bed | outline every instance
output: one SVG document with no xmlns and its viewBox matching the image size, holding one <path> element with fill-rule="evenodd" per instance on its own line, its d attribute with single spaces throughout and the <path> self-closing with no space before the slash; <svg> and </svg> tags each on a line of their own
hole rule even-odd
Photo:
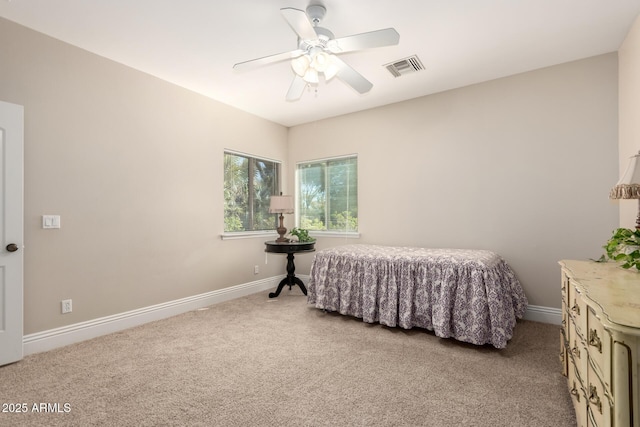
<svg viewBox="0 0 640 427">
<path fill-rule="evenodd" d="M 450 338 L 478 345 L 490 344 L 497 348 L 504 348 L 511 337 L 518 318 L 523 318 L 528 302 L 522 288 L 510 266 L 498 254 L 486 250 L 434 249 L 407 247 L 394 247 L 358 244 L 335 247 L 316 252 L 312 263 L 308 288 L 308 302 L 317 308 L 359 318 L 368 323 L 378 323 L 391 327 L 428 329 L 443 338 Z"/>
</svg>

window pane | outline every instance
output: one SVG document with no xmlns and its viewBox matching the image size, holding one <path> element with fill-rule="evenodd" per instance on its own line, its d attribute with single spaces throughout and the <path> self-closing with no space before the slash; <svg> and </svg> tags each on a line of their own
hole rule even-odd
<svg viewBox="0 0 640 427">
<path fill-rule="evenodd" d="M 229 232 L 246 230 L 248 215 L 249 198 L 248 191 L 248 170 L 249 163 L 247 158 L 229 154 L 225 154 L 224 167 L 224 199 L 225 203 L 224 210 L 224 218 L 225 224 L 224 231 Z"/>
<path fill-rule="evenodd" d="M 357 231 L 357 166 L 355 158 L 349 158 L 332 161 L 328 163 L 329 186 L 329 209 L 330 217 L 328 230 L 338 230 Z"/>
<path fill-rule="evenodd" d="M 253 226 L 252 230 L 272 230 L 276 228 L 276 214 L 269 214 L 270 196 L 278 193 L 278 188 L 277 183 L 278 179 L 277 168 L 278 164 L 271 162 L 258 159 L 251 159 L 254 165 L 253 182 L 253 196 L 254 196 L 252 209 L 253 215 Z"/>
<path fill-rule="evenodd" d="M 279 193 L 279 163 L 225 152 L 224 163 L 224 232 L 272 230 L 276 228 L 277 215 L 268 213 L 271 195 Z"/>
<path fill-rule="evenodd" d="M 357 231 L 357 157 L 332 159 L 309 163 L 299 164 L 297 169 L 298 177 L 298 220 L 299 226 L 310 230 Z"/>
<path fill-rule="evenodd" d="M 326 210 L 325 185 L 325 177 L 326 163 L 311 163 L 298 166 L 299 188 L 298 194 L 299 196 L 298 206 L 300 227 L 309 230 L 326 230 L 326 221 L 325 214 Z"/>
</svg>

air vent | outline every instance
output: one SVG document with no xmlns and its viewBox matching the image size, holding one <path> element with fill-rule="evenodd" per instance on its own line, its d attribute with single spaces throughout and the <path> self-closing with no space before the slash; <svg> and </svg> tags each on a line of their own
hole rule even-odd
<svg viewBox="0 0 640 427">
<path fill-rule="evenodd" d="M 424 70 L 424 67 L 418 57 L 416 55 L 391 63 L 384 65 L 387 69 L 394 77 L 398 77 L 419 71 Z"/>
</svg>

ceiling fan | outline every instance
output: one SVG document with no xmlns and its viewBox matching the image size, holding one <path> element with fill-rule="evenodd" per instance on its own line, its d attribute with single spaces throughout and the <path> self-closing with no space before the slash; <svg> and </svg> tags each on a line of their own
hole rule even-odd
<svg viewBox="0 0 640 427">
<path fill-rule="evenodd" d="M 286 60 L 290 60 L 295 76 L 286 96 L 287 101 L 294 101 L 299 100 L 308 84 L 315 85 L 319 82 L 319 75 L 323 75 L 324 79 L 328 81 L 336 77 L 360 93 L 367 93 L 374 85 L 337 56 L 338 54 L 371 48 L 395 45 L 399 43 L 399 35 L 395 29 L 390 28 L 343 37 L 336 39 L 331 31 L 319 26 L 326 13 L 325 7 L 321 5 L 309 5 L 305 11 L 293 8 L 284 8 L 280 9 L 283 16 L 293 30 L 298 36 L 298 48 L 291 51 L 238 63 L 232 67 L 236 70 L 248 70 L 256 67 Z"/>
</svg>

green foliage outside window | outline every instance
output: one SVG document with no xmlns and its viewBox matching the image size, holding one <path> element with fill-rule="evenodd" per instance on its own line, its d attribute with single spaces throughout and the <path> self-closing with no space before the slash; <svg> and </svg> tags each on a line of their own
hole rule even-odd
<svg viewBox="0 0 640 427">
<path fill-rule="evenodd" d="M 297 212 L 299 226 L 304 229 L 318 231 L 358 231 L 357 182 L 357 157 L 354 156 L 299 164 L 297 169 L 298 177 L 298 207 Z"/>
<path fill-rule="evenodd" d="M 232 153 L 224 153 L 224 232 L 272 230 L 276 228 L 276 215 L 269 213 L 270 196 L 279 193 L 279 163 Z"/>
</svg>

